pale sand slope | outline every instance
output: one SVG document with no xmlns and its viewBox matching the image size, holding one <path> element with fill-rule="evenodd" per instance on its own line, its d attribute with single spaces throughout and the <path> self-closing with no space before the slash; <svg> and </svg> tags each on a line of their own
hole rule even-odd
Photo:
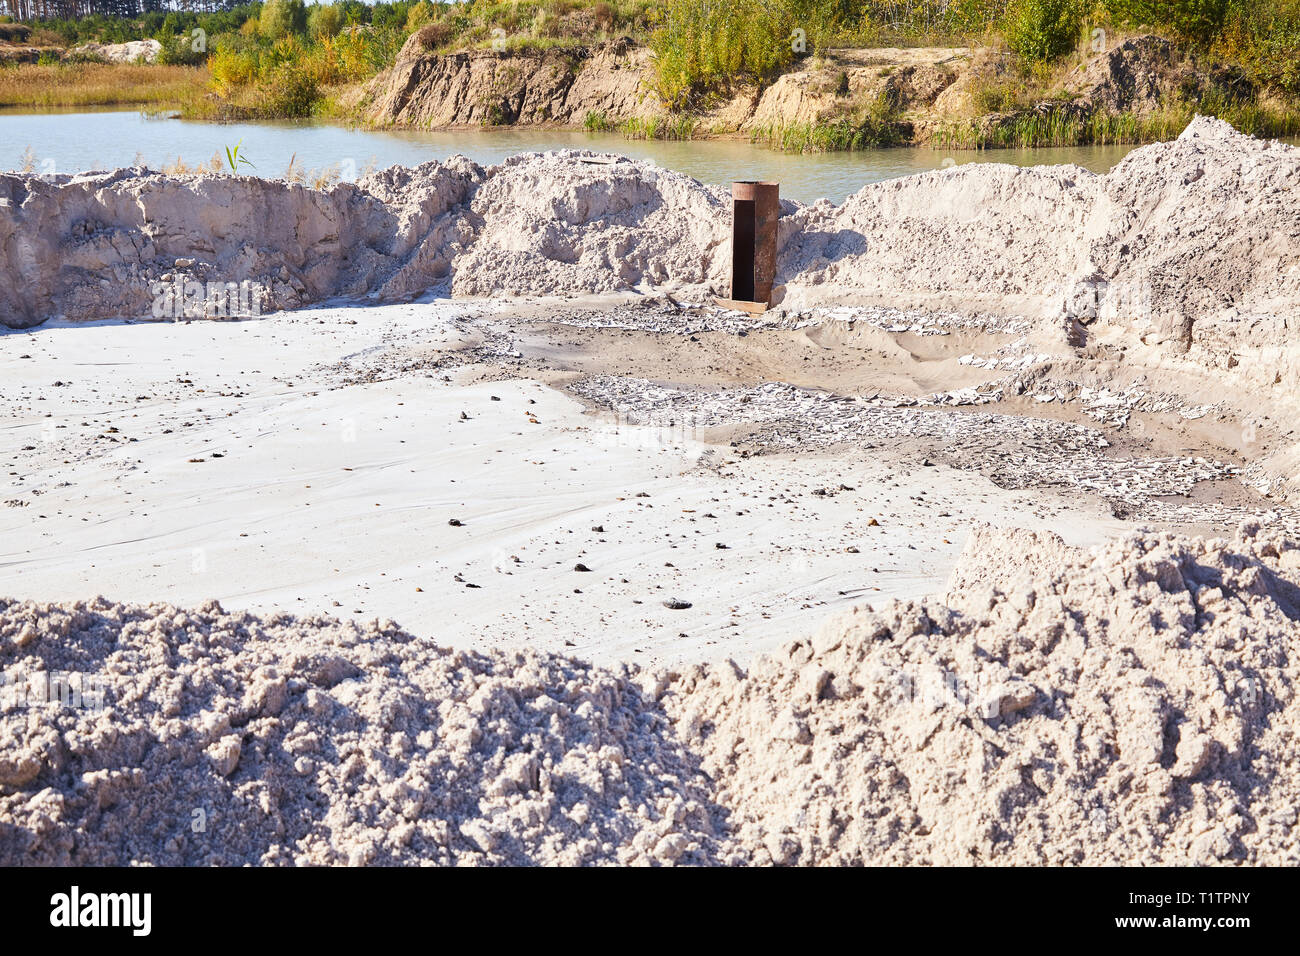
<svg viewBox="0 0 1300 956">
<path fill-rule="evenodd" d="M 0 336 L 0 451 L 7 466 L 0 510 L 0 595 L 46 601 L 83 599 L 98 592 L 114 600 L 194 605 L 213 597 L 229 608 L 396 619 L 409 631 L 455 646 L 527 646 L 571 652 L 599 662 L 741 659 L 812 630 L 832 608 L 888 597 L 917 597 L 940 589 L 973 521 L 1056 529 L 1073 545 L 1096 544 L 1124 526 L 1087 501 L 1072 505 L 1042 492 L 1009 492 L 970 472 L 893 464 L 876 456 L 857 461 L 775 455 L 742 460 L 678 434 L 596 418 L 559 392 L 528 380 L 461 385 L 439 373 L 344 386 L 328 366 L 340 357 L 396 344 L 439 348 L 459 341 L 451 320 L 469 307 L 442 302 L 359 309 L 322 308 L 243 322 L 57 325 Z M 673 596 L 693 604 L 670 611 L 662 603 Z"/>
<path fill-rule="evenodd" d="M 1299 861 L 1297 751 L 1300 615 L 1297 544 L 1246 522 L 1232 540 L 1135 533 L 1085 553 L 1043 535 L 982 531 L 960 559 L 949 604 L 888 602 L 877 614 L 857 609 L 743 668 L 731 660 L 676 669 L 594 666 L 577 658 L 528 650 L 452 651 L 394 625 L 168 606 L 78 602 L 56 605 L 0 600 L 0 662 L 11 682 L 0 696 L 0 864 L 406 864 L 651 863 L 969 865 L 1230 863 L 1292 865 Z"/>
</svg>

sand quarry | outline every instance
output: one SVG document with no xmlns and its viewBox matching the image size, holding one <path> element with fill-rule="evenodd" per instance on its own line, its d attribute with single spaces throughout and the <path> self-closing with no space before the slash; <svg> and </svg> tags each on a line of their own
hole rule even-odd
<svg viewBox="0 0 1300 956">
<path fill-rule="evenodd" d="M 652 166 L 583 153 L 532 154 L 486 169 L 463 160 L 388 171 L 324 191 L 244 177 L 167 177 L 141 169 L 45 180 L 0 174 L 0 453 L 6 465 L 0 531 L 0 862 L 7 864 L 1297 864 L 1300 511 L 1296 510 L 1297 309 L 1300 299 L 1300 151 L 1198 119 L 1178 141 L 1138 149 L 1105 177 L 1074 167 L 969 166 L 869 186 L 840 206 L 783 204 L 776 306 L 758 318 L 713 307 L 729 270 L 727 192 Z M 151 315 L 151 302 L 177 278 L 247 280 L 260 316 Z"/>
</svg>

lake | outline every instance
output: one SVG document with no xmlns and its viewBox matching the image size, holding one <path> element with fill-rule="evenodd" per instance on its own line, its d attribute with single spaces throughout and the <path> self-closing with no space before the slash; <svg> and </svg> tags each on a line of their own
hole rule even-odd
<svg viewBox="0 0 1300 956">
<path fill-rule="evenodd" d="M 1120 146 L 1025 150 L 957 151 L 910 147 L 823 154 L 783 154 L 734 140 L 676 142 L 627 140 L 617 133 L 523 129 L 454 131 L 372 131 L 319 123 L 268 122 L 221 124 L 148 117 L 133 111 L 0 114 L 0 170 L 20 169 L 29 154 L 38 173 L 68 173 L 128 166 L 140 161 L 154 169 L 181 159 L 190 166 L 206 162 L 237 142 L 254 167 L 245 171 L 268 177 L 283 176 L 292 156 L 305 169 L 336 167 L 347 180 L 369 166 L 414 165 L 460 153 L 481 164 L 492 164 L 517 153 L 567 148 L 584 148 L 646 159 L 712 184 L 739 180 L 779 180 L 783 197 L 809 203 L 824 197 L 837 203 L 869 183 L 968 162 L 998 162 L 1026 165 L 1074 163 L 1097 172 L 1106 172 L 1132 148 Z"/>
</svg>

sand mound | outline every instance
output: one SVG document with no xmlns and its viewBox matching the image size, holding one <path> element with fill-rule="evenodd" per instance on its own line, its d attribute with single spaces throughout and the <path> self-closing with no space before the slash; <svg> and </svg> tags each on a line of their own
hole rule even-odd
<svg viewBox="0 0 1300 956">
<path fill-rule="evenodd" d="M 450 163 L 388 169 L 366 180 L 363 187 L 346 183 L 324 192 L 276 181 L 230 176 L 165 176 L 141 170 L 58 178 L 54 183 L 31 177 L 0 176 L 0 270 L 0 322 L 20 328 L 57 316 L 78 319 L 121 316 L 149 317 L 158 295 L 178 281 L 202 284 L 195 294 L 185 293 L 186 315 L 201 317 L 211 312 L 206 283 L 251 282 L 261 311 L 299 306 L 337 295 L 403 297 L 425 290 L 449 274 L 448 257 L 465 231 L 459 209 L 482 178 L 482 168 L 455 157 Z M 161 317 L 179 317 L 170 307 Z"/>
<path fill-rule="evenodd" d="M 1067 315 L 1131 326 L 1143 341 L 1184 350 L 1192 344 L 1194 323 L 1201 322 L 1201 345 L 1280 344 L 1282 325 L 1275 316 L 1300 301 L 1300 250 L 1292 239 L 1300 230 L 1300 210 L 1292 199 L 1300 183 L 1300 149 L 1246 137 L 1219 120 L 1198 117 L 1177 140 L 1135 150 L 1104 177 L 1073 166 L 1023 168 L 976 164 L 873 184 L 838 207 L 822 204 L 798 212 L 785 227 L 790 235 L 781 262 L 795 302 L 865 295 L 898 305 L 935 306 L 952 302 L 997 311 L 1016 309 L 1030 315 Z"/>
<path fill-rule="evenodd" d="M 24 328 L 58 315 L 73 319 L 158 316 L 153 304 L 178 281 L 199 284 L 183 296 L 186 317 L 213 315 L 215 298 L 207 283 L 252 283 L 257 310 L 290 309 L 337 296 L 400 301 L 432 290 L 474 295 L 584 293 L 658 285 L 673 288 L 720 279 L 725 260 L 713 248 L 725 237 L 721 195 L 686 177 L 646 164 L 570 151 L 523 156 L 486 169 L 460 157 L 410 168 L 396 167 L 321 191 L 279 181 L 229 176 L 166 176 L 141 169 L 45 179 L 0 174 L 0 324 Z M 160 317 L 177 318 L 169 303 Z"/>
<path fill-rule="evenodd" d="M 722 671 L 690 685 L 679 727 L 691 728 L 690 714 L 711 715 L 711 727 L 686 742 L 703 753 L 740 844 L 781 863 L 1094 863 L 1294 862 L 1300 855 L 1293 829 L 1300 783 L 1277 771 L 1295 758 L 1297 647 L 1300 553 L 1291 543 L 1246 537 L 1233 543 L 1134 536 L 1073 560 L 1007 593 L 988 588 L 963 594 L 964 614 L 936 605 L 897 605 L 881 615 L 855 612 L 832 623 L 816 637 L 756 663 L 744 681 Z"/>
<path fill-rule="evenodd" d="M 999 528 L 986 524 L 977 524 L 971 531 L 949 579 L 946 597 L 948 603 L 961 600 L 967 593 L 984 586 L 996 587 L 1006 592 L 1023 579 L 1050 572 L 1064 564 L 1081 556 L 1082 550 L 1068 546 L 1060 536 L 1050 531 L 1012 528 Z"/>
<path fill-rule="evenodd" d="M 69 53 L 94 57 L 110 62 L 118 63 L 155 62 L 162 50 L 162 43 L 155 39 L 147 39 L 105 44 L 94 42 L 86 43 L 73 48 Z"/>
<path fill-rule="evenodd" d="M 167 177 L 141 169 L 50 179 L 0 174 L 0 323 L 24 327 L 56 315 L 78 318 L 150 315 L 153 282 L 180 275 L 203 282 L 254 282 L 264 308 L 291 308 L 335 296 L 399 299 L 436 289 L 464 295 L 543 295 L 650 289 L 724 292 L 730 268 L 728 200 L 724 191 L 645 163 L 577 151 L 525 155 L 486 169 L 463 159 L 387 171 L 323 191 L 246 176 Z M 1071 166 L 1031 168 L 978 164 L 869 185 L 840 206 L 784 204 L 778 277 L 790 306 L 871 299 L 898 306 L 974 308 L 992 313 L 1111 320 L 1151 343 L 1185 350 L 1194 343 L 1223 351 L 1286 345 L 1283 314 L 1300 304 L 1300 208 L 1292 201 L 1300 185 L 1300 149 L 1241 136 L 1221 121 L 1198 118 L 1177 141 L 1137 149 L 1105 177 Z"/>
<path fill-rule="evenodd" d="M 1091 552 L 1067 555 L 1003 589 L 976 580 L 961 587 L 954 607 L 900 602 L 877 614 L 857 610 L 744 670 L 729 662 L 676 674 L 602 669 L 542 654 L 480 655 L 445 651 L 390 626 L 230 615 L 211 605 L 190 612 L 95 603 L 65 607 L 10 603 L 0 609 L 0 664 L 12 682 L 0 712 L 0 862 L 355 862 L 1146 863 L 1300 861 L 1295 830 L 1300 784 L 1283 771 L 1296 757 L 1300 546 L 1247 525 L 1233 542 L 1136 534 Z M 15 700 L 15 687 L 66 672 L 94 679 L 80 705 Z M 1025 548 L 1024 538 L 985 532 L 985 563 Z"/>
<path fill-rule="evenodd" d="M 477 239 L 457 261 L 454 293 L 478 296 L 537 294 L 579 295 L 643 286 L 698 286 L 711 282 L 720 286 L 726 281 L 730 266 L 725 227 L 730 213 L 730 196 L 681 175 L 665 172 L 647 164 L 627 162 L 593 162 L 595 155 L 568 151 L 513 157 L 496 168 L 477 191 L 471 205 L 474 220 L 483 224 Z"/>
<path fill-rule="evenodd" d="M 0 719 L 0 860 L 9 863 L 389 863 L 411 859 L 446 864 L 478 861 L 580 863 L 707 859 L 716 815 L 694 757 L 675 742 L 668 722 L 631 678 L 552 656 L 524 653 L 488 657 L 444 650 L 392 626 L 226 614 L 214 603 L 187 613 L 167 606 L 127 607 L 99 601 L 64 607 L 9 603 L 0 613 L 0 662 L 10 680 Z M 79 707 L 37 703 L 60 690 Z"/>
</svg>

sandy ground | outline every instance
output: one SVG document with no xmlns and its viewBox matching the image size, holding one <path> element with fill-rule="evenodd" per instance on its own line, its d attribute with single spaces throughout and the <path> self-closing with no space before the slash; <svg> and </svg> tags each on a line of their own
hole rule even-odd
<svg viewBox="0 0 1300 956">
<path fill-rule="evenodd" d="M 1067 168 L 956 170 L 868 188 L 842 205 L 794 208 L 783 227 L 778 306 L 757 320 L 703 305 L 728 267 L 720 242 L 724 193 L 658 170 L 557 155 L 376 174 L 358 197 L 218 176 L 172 186 L 145 172 L 60 184 L 1 177 L 12 281 L 0 283 L 0 321 L 142 315 L 156 275 L 256 276 L 268 308 L 327 305 L 240 322 L 46 324 L 0 335 L 0 657 L 0 861 L 222 863 L 444 862 L 1077 863 L 1296 862 L 1295 750 L 1300 513 L 1294 502 L 1296 365 L 1284 321 L 1300 287 L 1275 236 L 1293 234 L 1296 152 L 1199 119 L 1177 142 L 1136 151 L 1106 178 Z M 436 288 L 459 298 L 343 308 L 334 294 L 390 303 Z M 211 832 L 183 828 L 195 807 L 214 810 Z"/>
<path fill-rule="evenodd" d="M 872 454 L 832 448 L 744 457 L 708 431 L 661 422 L 639 425 L 596 411 L 537 379 L 561 383 L 588 372 L 662 373 L 696 337 L 631 333 L 633 348 L 596 348 L 616 333 L 567 328 L 570 355 L 522 371 L 464 352 L 484 339 L 460 320 L 480 309 L 443 301 L 370 308 L 322 308 L 240 322 L 53 324 L 0 337 L 6 487 L 0 512 L 0 593 L 41 600 L 69 600 L 99 593 L 116 600 L 193 605 L 214 597 L 230 608 L 390 619 L 456 647 L 531 646 L 606 661 L 676 662 L 749 656 L 810 630 L 834 608 L 891 597 L 916 597 L 941 588 L 973 522 L 986 521 L 1055 530 L 1073 545 L 1097 544 L 1125 525 L 1088 497 L 1001 488 L 981 475 L 878 449 Z M 752 348 L 739 336 L 708 332 L 718 349 L 751 354 L 711 374 L 725 384 L 774 377 L 806 362 L 783 345 Z M 678 378 L 702 383 L 709 369 L 696 367 Z M 436 367 L 408 368 L 412 354 Z"/>
</svg>

